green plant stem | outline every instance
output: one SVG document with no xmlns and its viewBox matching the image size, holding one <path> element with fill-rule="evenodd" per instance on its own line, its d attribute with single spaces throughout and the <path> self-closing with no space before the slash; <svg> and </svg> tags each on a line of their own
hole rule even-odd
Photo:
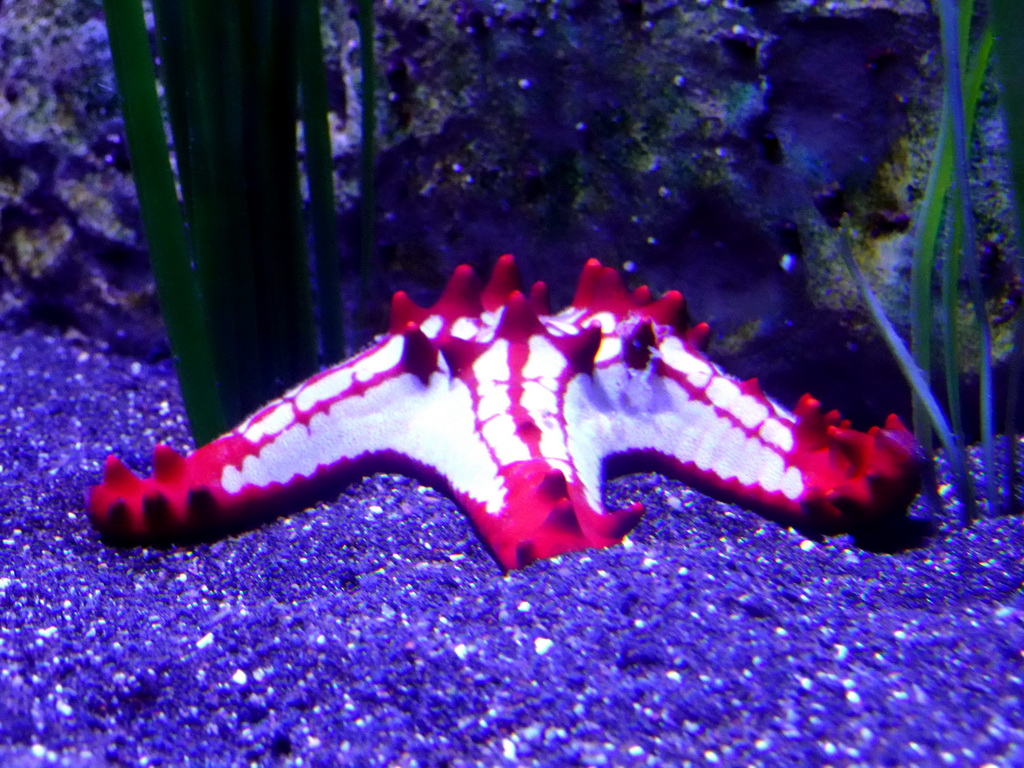
<svg viewBox="0 0 1024 768">
<path fill-rule="evenodd" d="M 188 136 L 175 136 L 175 146 L 189 143 L 187 176 L 192 180 L 189 210 L 189 225 L 201 295 L 210 320 L 216 356 L 220 396 L 230 419 L 235 422 L 248 410 L 247 387 L 258 386 L 260 375 L 255 319 L 256 307 L 253 273 L 245 261 L 251 251 L 249 220 L 243 184 L 245 165 L 242 135 L 244 94 L 239 86 L 242 51 L 242 32 L 237 15 L 201 0 L 182 0 L 185 21 L 182 40 L 168 39 L 166 45 L 182 47 Z"/>
<path fill-rule="evenodd" d="M 932 392 L 925 375 L 915 362 L 911 354 L 886 316 L 880 303 L 864 277 L 853 256 L 850 230 L 844 226 L 840 250 L 843 259 L 861 295 L 892 354 L 913 392 L 920 401 L 947 453 L 965 511 L 965 519 L 969 519 L 968 508 L 974 504 L 972 486 L 970 482 L 964 450 L 957 435 L 953 432 Z"/>
<path fill-rule="evenodd" d="M 1017 0 L 990 0 L 991 23 L 996 35 L 997 72 L 1001 88 L 1001 101 L 1009 138 L 1009 155 L 1011 176 L 1013 184 L 1015 210 L 1018 275 L 1024 277 L 1024 202 L 1020 197 L 1024 188 L 1024 85 L 1024 4 Z M 1016 432 L 1018 397 L 1024 365 L 1024 309 L 1018 308 L 1013 347 L 1008 376 L 1008 397 L 1005 429 L 1009 446 L 1009 497 L 1012 503 L 1017 482 L 1016 463 L 1017 444 Z"/>
<path fill-rule="evenodd" d="M 959 207 L 953 209 L 953 221 L 946 249 L 946 256 L 942 269 L 941 301 L 942 305 L 941 322 L 943 345 L 943 360 L 949 419 L 955 435 L 964 435 L 961 395 L 960 369 L 960 349 L 961 335 L 959 331 L 958 312 L 960 295 L 958 285 L 961 272 L 961 255 L 964 245 L 964 229 L 962 213 Z"/>
<path fill-rule="evenodd" d="M 194 438 L 198 445 L 205 443 L 226 429 L 227 419 L 217 392 L 217 378 L 208 319 L 193 278 L 191 256 L 166 145 L 163 121 L 142 7 L 137 0 L 103 0 L 115 70 L 119 86 L 133 172 L 159 298 Z"/>
<path fill-rule="evenodd" d="M 250 64 L 243 76 L 252 95 L 247 105 L 245 178 L 253 230 L 260 233 L 252 241 L 257 306 L 256 327 L 264 354 L 264 379 L 270 390 L 263 392 L 257 405 L 279 393 L 281 389 L 309 376 L 316 368 L 316 339 L 297 159 L 296 129 L 298 94 L 298 3 L 281 0 L 251 0 L 243 4 L 243 17 L 252 27 L 245 39 L 253 51 L 243 59 Z"/>
<path fill-rule="evenodd" d="M 315 266 L 322 355 L 330 363 L 344 357 L 344 334 L 340 287 L 339 251 L 337 233 L 332 150 L 328 117 L 328 94 L 323 57 L 319 4 L 316 0 L 300 0 L 299 19 L 299 72 L 301 113 L 305 152 L 305 168 L 309 186 L 311 232 Z"/>
<path fill-rule="evenodd" d="M 953 155 L 949 115 L 950 97 L 948 91 L 944 96 L 938 136 L 925 193 L 920 206 L 916 224 L 911 283 L 911 340 L 915 360 L 922 370 L 930 372 L 934 314 L 932 284 L 939 248 L 939 235 L 944 218 L 944 203 L 952 181 Z M 986 26 L 978 42 L 968 70 L 965 108 L 968 124 L 973 124 L 993 46 L 992 26 Z M 914 405 L 914 430 L 920 444 L 927 447 L 932 445 L 931 422 L 915 396 Z M 944 327 L 952 327 L 959 300 L 959 291 L 953 290 L 944 294 L 942 318 Z M 961 40 L 965 42 L 973 3 L 966 2 L 961 5 L 960 25 Z M 946 355 L 946 366 L 952 365 L 958 380 L 960 368 L 957 355 Z M 959 275 L 958 269 L 951 277 L 954 288 Z M 944 270 L 943 284 L 948 283 L 948 273 Z M 950 373 L 947 366 L 947 388 Z"/>
<path fill-rule="evenodd" d="M 1007 460 L 1008 486 L 1007 495 L 1011 505 L 1016 498 L 1019 482 L 1017 470 L 1017 460 L 1019 449 L 1016 433 L 1016 421 L 1020 398 L 1020 386 L 1024 364 L 1024 310 L 1018 309 L 1017 316 L 1014 324 L 1013 345 L 1007 378 L 1006 426 L 1005 433 L 1008 443 Z"/>
<path fill-rule="evenodd" d="M 967 273 L 969 290 L 982 345 L 981 360 L 979 366 L 981 436 L 984 459 L 987 500 L 991 511 L 999 507 L 999 498 L 995 478 L 993 366 L 991 330 L 989 326 L 977 255 L 977 230 L 971 205 L 969 184 L 968 133 L 963 94 L 963 70 L 960 51 L 961 30 L 956 0 L 940 0 L 940 17 L 946 77 L 946 88 L 950 98 L 950 116 L 952 125 L 955 192 L 963 223 L 964 244 L 963 255 Z"/>
<path fill-rule="evenodd" d="M 196 440 L 205 442 L 288 386 L 316 370 L 318 345 L 313 305 L 296 137 L 301 68 L 304 116 L 309 145 L 313 235 L 321 264 L 322 312 L 330 325 L 324 347 L 333 354 L 340 349 L 341 330 L 334 227 L 333 176 L 326 112 L 327 97 L 319 25 L 319 5 L 313 0 L 153 0 L 161 67 L 182 201 L 178 201 L 140 0 L 111 0 L 106 7 L 129 132 L 129 142 L 160 295 Z"/>
<path fill-rule="evenodd" d="M 374 13 L 374 0 L 358 0 L 358 25 L 360 41 L 360 59 L 362 75 L 361 88 L 362 119 L 361 124 L 361 170 L 360 174 L 361 208 L 361 232 L 360 305 L 363 315 L 368 307 L 371 274 L 375 268 L 375 223 L 376 215 L 375 186 L 376 140 L 377 123 L 376 114 L 376 79 Z"/>
</svg>

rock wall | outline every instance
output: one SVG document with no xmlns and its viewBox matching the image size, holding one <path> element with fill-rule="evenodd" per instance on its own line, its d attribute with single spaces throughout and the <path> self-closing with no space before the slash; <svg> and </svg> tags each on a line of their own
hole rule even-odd
<svg viewBox="0 0 1024 768">
<path fill-rule="evenodd" d="M 849 211 L 861 234 L 859 257 L 898 321 L 905 313 L 910 248 L 909 225 L 925 181 L 935 129 L 940 75 L 936 21 L 924 0 L 755 1 L 659 0 L 391 0 L 377 4 L 381 137 L 378 163 L 380 272 L 375 287 L 383 314 L 389 292 L 401 288 L 428 302 L 456 264 L 468 261 L 485 271 L 500 253 L 514 252 L 527 280 L 546 279 L 556 306 L 568 301 L 579 266 L 590 255 L 628 271 L 636 282 L 683 290 L 695 317 L 713 324 L 712 352 L 734 373 L 762 377 L 766 390 L 790 402 L 806 389 L 864 419 L 906 404 L 905 388 L 863 313 L 835 251 L 837 215 Z M 0 321 L 7 325 L 49 323 L 137 354 L 160 354 L 164 348 L 124 143 L 99 0 L 8 0 L 0 5 Z M 357 261 L 358 41 L 349 0 L 336 0 L 325 11 L 343 264 L 350 281 Z M 1005 195 L 993 194 L 986 229 L 994 244 L 1005 230 Z M 1010 290 L 1013 274 L 996 269 L 990 291 Z M 993 142 L 1002 141 L 991 105 L 987 106 Z"/>
</svg>

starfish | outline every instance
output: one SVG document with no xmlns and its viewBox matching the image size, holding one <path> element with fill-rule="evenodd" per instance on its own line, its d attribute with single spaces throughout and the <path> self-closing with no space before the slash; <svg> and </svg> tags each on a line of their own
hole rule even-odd
<svg viewBox="0 0 1024 768">
<path fill-rule="evenodd" d="M 602 504 L 602 481 L 628 472 L 656 470 L 724 500 L 741 503 L 778 522 L 821 533 L 848 531 L 904 512 L 918 487 L 920 454 L 915 442 L 896 416 L 864 434 L 805 394 L 791 413 L 763 394 L 755 379 L 739 382 L 704 356 L 709 326 L 689 323 L 682 294 L 671 290 L 656 301 L 646 286 L 629 292 L 618 272 L 592 259 L 585 264 L 571 306 L 554 315 L 543 281 L 524 294 L 512 255 L 500 258 L 485 286 L 465 264 L 457 268 L 435 305 L 423 309 L 401 291 L 392 298 L 390 330 L 362 353 L 301 383 L 226 434 L 185 458 L 164 444 L 155 446 L 152 478 L 141 479 L 112 455 L 106 461 L 103 483 L 91 489 L 87 504 L 91 521 L 107 539 L 126 544 L 161 543 L 202 539 L 241 529 L 335 496 L 347 483 L 375 472 L 402 472 L 438 489 L 462 507 L 501 566 L 507 570 L 568 552 L 617 544 L 639 521 L 641 505 L 611 511 Z"/>
</svg>

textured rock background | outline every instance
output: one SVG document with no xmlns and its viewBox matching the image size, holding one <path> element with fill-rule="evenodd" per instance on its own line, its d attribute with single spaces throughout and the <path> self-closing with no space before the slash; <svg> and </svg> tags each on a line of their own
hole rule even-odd
<svg viewBox="0 0 1024 768">
<path fill-rule="evenodd" d="M 9 2 L 0 6 L 0 316 L 6 324 L 46 323 L 94 336 L 125 350 L 140 351 L 162 346 L 160 325 L 125 147 L 100 0 Z"/>
<path fill-rule="evenodd" d="M 938 99 L 937 25 L 926 2 L 867 1 L 543 0 L 391 0 L 378 4 L 381 146 L 379 168 L 380 313 L 390 292 L 402 287 L 423 303 L 431 300 L 455 264 L 467 261 L 486 271 L 500 253 L 514 251 L 527 280 L 547 279 L 557 307 L 568 301 L 581 262 L 593 255 L 659 290 L 678 287 L 688 298 L 694 317 L 713 324 L 712 353 L 738 376 L 761 376 L 767 390 L 790 403 L 806 389 L 865 421 L 905 405 L 905 388 L 861 311 L 838 258 L 829 218 L 847 209 L 863 234 L 859 257 L 898 320 L 905 305 L 910 218 L 924 185 Z M 94 337 L 133 354 L 165 354 L 126 153 L 99 0 L 46 1 L 10 0 L 0 5 L 0 321 L 14 327 L 44 323 Z M 348 0 L 337 0 L 326 14 L 343 263 L 351 271 L 358 237 L 355 211 L 359 116 L 357 38 Z M 993 244 L 988 286 L 995 305 L 1012 300 L 1012 278 L 997 246 L 1007 225 L 1000 162 L 983 152 L 982 222 Z M 991 102 L 982 107 L 983 135 L 992 143 L 1003 141 Z"/>
</svg>

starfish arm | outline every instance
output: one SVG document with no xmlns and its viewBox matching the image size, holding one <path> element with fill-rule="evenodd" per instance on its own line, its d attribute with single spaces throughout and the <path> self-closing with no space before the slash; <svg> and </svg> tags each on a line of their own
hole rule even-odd
<svg viewBox="0 0 1024 768">
<path fill-rule="evenodd" d="M 507 570 L 520 568 L 534 561 L 584 549 L 608 547 L 621 542 L 624 535 L 633 528 L 643 510 L 639 504 L 620 510 L 606 510 L 600 502 L 600 476 L 588 463 L 581 467 L 561 459 L 536 457 L 501 466 L 500 475 L 504 488 L 501 505 L 487 504 L 457 493 L 453 496 L 467 512 L 481 536 L 500 564 Z"/>
<path fill-rule="evenodd" d="M 271 403 L 230 432 L 184 458 L 165 445 L 155 448 L 152 477 L 139 478 L 114 456 L 107 459 L 104 481 L 90 490 L 87 507 L 92 522 L 107 538 L 128 544 L 201 539 L 250 527 L 267 519 L 333 497 L 346 483 L 377 471 L 400 471 L 447 489 L 445 478 L 457 490 L 469 475 L 477 482 L 479 495 L 493 493 L 499 484 L 496 478 L 489 485 L 476 474 L 480 465 L 449 450 L 438 437 L 446 427 L 463 420 L 471 423 L 459 432 L 472 434 L 472 418 L 467 395 L 449 384 L 443 361 L 427 353 L 421 331 L 413 324 L 405 333 L 393 335 L 349 361 L 318 374 Z M 466 445 L 467 456 L 473 457 L 474 446 Z"/>
<path fill-rule="evenodd" d="M 817 402 L 805 395 L 794 414 L 764 395 L 755 380 L 743 382 L 729 376 L 683 339 L 670 335 L 654 346 L 656 352 L 640 371 L 618 360 L 598 370 L 593 385 L 601 394 L 589 393 L 586 400 L 605 403 L 605 409 L 589 409 L 589 418 L 601 427 L 591 427 L 602 443 L 607 477 L 638 471 L 659 471 L 718 498 L 753 508 L 778 522 L 825 533 L 852 530 L 874 520 L 903 513 L 918 489 L 920 454 L 910 434 L 895 416 L 864 434 L 854 430 L 834 412 L 823 415 Z"/>
</svg>

